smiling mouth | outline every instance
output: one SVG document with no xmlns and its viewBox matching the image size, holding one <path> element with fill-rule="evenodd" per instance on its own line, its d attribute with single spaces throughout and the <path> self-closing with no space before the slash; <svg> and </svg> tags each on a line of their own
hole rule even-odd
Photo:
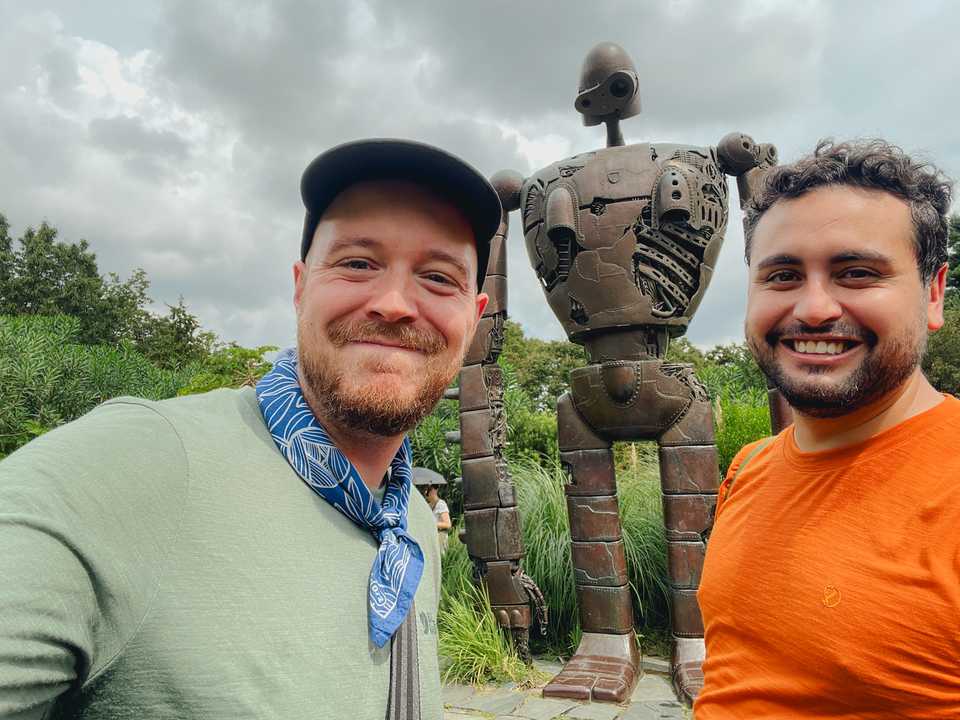
<svg viewBox="0 0 960 720">
<path fill-rule="evenodd" d="M 783 339 L 783 344 L 793 351 L 801 354 L 827 356 L 839 355 L 848 351 L 861 344 L 857 341 L 836 339 L 823 340 Z"/>
</svg>

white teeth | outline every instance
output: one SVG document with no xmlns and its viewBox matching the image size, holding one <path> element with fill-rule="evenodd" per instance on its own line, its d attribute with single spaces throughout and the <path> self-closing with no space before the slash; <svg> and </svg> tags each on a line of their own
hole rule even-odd
<svg viewBox="0 0 960 720">
<path fill-rule="evenodd" d="M 839 354 L 845 351 L 845 343 L 842 341 L 836 342 L 795 340 L 794 345 L 797 352 L 809 354 Z"/>
</svg>

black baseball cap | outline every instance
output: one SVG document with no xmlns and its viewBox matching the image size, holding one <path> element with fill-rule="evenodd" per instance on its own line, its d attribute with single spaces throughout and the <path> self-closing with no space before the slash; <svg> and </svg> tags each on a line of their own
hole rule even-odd
<svg viewBox="0 0 960 720">
<path fill-rule="evenodd" d="M 482 174 L 463 160 L 434 146 L 410 140 L 375 138 L 344 143 L 328 150 L 316 157 L 307 167 L 301 179 L 301 194 L 306 210 L 301 247 L 301 259 L 305 259 L 321 216 L 337 196 L 348 187 L 362 181 L 393 179 L 410 181 L 429 188 L 461 210 L 471 226 L 475 239 L 478 263 L 477 286 L 479 292 L 485 276 L 491 241 L 501 222 L 501 204 L 496 191 Z"/>
</svg>

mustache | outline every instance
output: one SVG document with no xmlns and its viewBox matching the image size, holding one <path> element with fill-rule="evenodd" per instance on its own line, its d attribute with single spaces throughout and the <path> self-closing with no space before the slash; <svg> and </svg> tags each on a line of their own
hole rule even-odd
<svg viewBox="0 0 960 720">
<path fill-rule="evenodd" d="M 767 343 L 771 346 L 775 346 L 784 336 L 807 335 L 842 335 L 863 343 L 869 347 L 876 346 L 879 337 L 872 331 L 858 327 L 847 322 L 840 320 L 816 326 L 811 326 L 804 323 L 796 323 L 789 325 L 777 327 L 771 330 L 764 336 Z"/>
<path fill-rule="evenodd" d="M 375 342 L 385 340 L 404 348 L 432 355 L 442 352 L 447 346 L 447 341 L 439 332 L 404 324 L 380 322 L 375 320 L 358 320 L 354 321 L 340 320 L 330 324 L 327 329 L 328 337 L 335 346 L 342 347 L 350 342 Z"/>
</svg>

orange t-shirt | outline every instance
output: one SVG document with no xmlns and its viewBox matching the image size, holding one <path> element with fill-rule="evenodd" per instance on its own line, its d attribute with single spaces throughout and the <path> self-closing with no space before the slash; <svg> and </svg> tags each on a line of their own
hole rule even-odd
<svg viewBox="0 0 960 720">
<path fill-rule="evenodd" d="M 790 426 L 753 456 L 731 486 L 731 477 L 756 444 L 742 449 L 723 484 L 698 595 L 706 630 L 705 684 L 694 707 L 696 720 L 783 718 L 916 719 L 960 718 L 960 400 L 947 395 L 942 403 L 858 445 L 819 453 L 800 453 Z"/>
</svg>

